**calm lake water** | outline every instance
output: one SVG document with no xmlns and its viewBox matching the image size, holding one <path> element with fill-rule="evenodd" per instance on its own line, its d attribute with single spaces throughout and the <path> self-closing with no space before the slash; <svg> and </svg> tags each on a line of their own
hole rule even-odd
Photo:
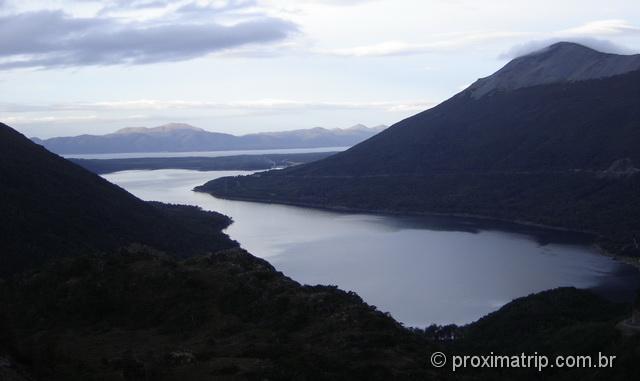
<svg viewBox="0 0 640 381">
<path fill-rule="evenodd" d="M 242 155 L 282 154 L 310 153 L 319 152 L 339 152 L 347 149 L 350 147 L 321 147 L 319 148 L 305 148 L 283 149 L 247 150 L 208 151 L 178 152 L 147 152 L 125 153 L 88 154 L 66 154 L 61 156 L 67 158 L 94 159 L 113 159 L 136 158 L 158 158 L 181 157 L 218 157 Z"/>
<path fill-rule="evenodd" d="M 417 218 L 331 212 L 305 208 L 218 199 L 206 194 L 192 192 L 192 188 L 214 178 L 249 173 L 233 171 L 200 172 L 186 170 L 121 171 L 104 176 L 142 199 L 196 205 L 230 215 L 235 221 L 227 230 L 228 234 L 254 255 L 265 258 L 286 275 L 304 284 L 331 284 L 356 292 L 367 302 L 391 314 L 406 325 L 423 327 L 433 323 L 467 323 L 495 310 L 512 299 L 559 286 L 574 286 L 627 296 L 638 287 L 638 275 L 635 269 L 598 254 L 582 236 L 469 219 L 434 217 Z"/>
</svg>

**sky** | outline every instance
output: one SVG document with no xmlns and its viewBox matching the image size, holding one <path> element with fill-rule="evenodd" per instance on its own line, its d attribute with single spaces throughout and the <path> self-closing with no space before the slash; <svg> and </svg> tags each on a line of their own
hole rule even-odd
<svg viewBox="0 0 640 381">
<path fill-rule="evenodd" d="M 640 52 L 640 7 L 636 1 L 546 0 L 191 0 L 168 1 L 164 0 L 0 0 L 0 120 L 29 136 L 46 137 L 108 133 L 127 126 L 155 126 L 172 122 L 184 122 L 209 130 L 236 134 L 318 127 L 348 127 L 355 124 L 390 125 L 449 98 L 479 78 L 490 75 L 514 57 L 557 41 L 577 41 L 611 53 L 630 54 Z"/>
</svg>

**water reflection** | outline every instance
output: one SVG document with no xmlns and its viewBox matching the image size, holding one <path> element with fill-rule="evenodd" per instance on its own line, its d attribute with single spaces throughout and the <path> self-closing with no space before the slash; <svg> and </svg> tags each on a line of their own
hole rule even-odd
<svg viewBox="0 0 640 381">
<path fill-rule="evenodd" d="M 227 230 L 228 234 L 254 255 L 266 258 L 278 269 L 299 282 L 309 284 L 334 284 L 343 289 L 356 291 L 365 301 L 391 313 L 397 319 L 408 325 L 423 326 L 433 323 L 467 323 L 495 310 L 510 300 L 546 289 L 563 286 L 591 288 L 614 295 L 631 295 L 638 283 L 636 270 L 600 255 L 590 246 L 588 236 L 482 220 L 444 217 L 406 217 L 332 212 L 291 206 L 222 200 L 206 194 L 191 192 L 192 188 L 216 177 L 243 174 L 236 171 L 202 172 L 183 170 L 159 170 L 155 171 L 127 171 L 111 174 L 104 177 L 144 199 L 196 205 L 232 216 L 235 222 Z"/>
</svg>

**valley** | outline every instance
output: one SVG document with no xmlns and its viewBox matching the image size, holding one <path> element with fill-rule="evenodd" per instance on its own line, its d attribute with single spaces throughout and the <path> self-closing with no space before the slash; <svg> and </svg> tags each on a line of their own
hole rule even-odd
<svg viewBox="0 0 640 381">
<path fill-rule="evenodd" d="M 127 171 L 109 174 L 105 178 L 145 200 L 195 205 L 207 210 L 215 210 L 231 217 L 234 222 L 224 231 L 245 249 L 268 261 L 277 269 L 298 282 L 311 285 L 326 284 L 337 285 L 340 289 L 357 292 L 366 302 L 376 306 L 407 326 L 424 328 L 432 324 L 467 324 L 497 309 L 513 299 L 551 288 L 570 286 L 593 290 L 600 295 L 619 301 L 632 301 L 639 286 L 637 270 L 600 255 L 591 245 L 593 238 L 589 236 L 493 221 L 459 217 L 384 215 L 341 211 L 337 212 L 281 205 L 219 199 L 191 190 L 205 179 L 235 175 L 246 175 L 251 172 L 166 170 L 152 171 Z"/>
<path fill-rule="evenodd" d="M 474 215 L 550 226 L 595 234 L 599 244 L 605 251 L 636 258 L 640 256 L 640 247 L 636 244 L 640 235 L 639 167 L 640 121 L 639 96 L 640 72 L 627 64 L 627 56 L 600 53 L 578 44 L 558 43 L 540 52 L 515 59 L 492 76 L 478 82 L 501 81 L 536 67 L 554 67 L 571 55 L 586 56 L 598 63 L 598 59 L 616 60 L 629 70 L 609 77 L 597 77 L 576 81 L 563 78 L 515 87 L 498 87 L 477 97 L 473 85 L 435 107 L 399 122 L 369 140 L 326 159 L 287 169 L 250 176 L 216 179 L 196 188 L 219 197 L 333 208 L 403 213 L 428 213 Z M 569 62 L 577 68 L 585 63 L 577 58 Z"/>
<path fill-rule="evenodd" d="M 219 133 L 181 123 L 126 128 L 107 134 L 32 140 L 4 123 L 0 128 L 0 378 L 15 381 L 40 380 L 295 380 L 627 380 L 640 378 L 639 278 L 640 234 L 640 55 L 605 52 L 574 42 L 557 42 L 519 55 L 491 75 L 480 79 L 445 101 L 389 126 L 298 130 L 238 135 Z M 414 110 L 416 103 L 263 101 L 229 102 L 143 101 L 68 103 L 59 107 L 63 115 L 96 107 L 97 112 L 165 106 L 168 113 L 187 106 L 217 112 L 249 108 L 260 113 L 226 114 L 225 121 L 304 110 L 306 115 L 326 108 Z M 523 354 L 599 356 L 615 359 L 615 366 L 452 369 L 433 362 L 433 355 L 456 356 L 516 355 Z M 13 113 L 39 113 L 48 105 L 3 105 Z M 73 120 L 109 123 L 87 114 Z M 57 122 L 61 119 L 47 115 L 33 120 Z M 60 18 L 63 11 L 45 14 Z"/>
</svg>

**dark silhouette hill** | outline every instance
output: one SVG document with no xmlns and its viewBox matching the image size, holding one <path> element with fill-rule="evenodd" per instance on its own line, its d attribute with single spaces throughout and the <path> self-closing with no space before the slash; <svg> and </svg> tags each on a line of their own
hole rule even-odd
<svg viewBox="0 0 640 381">
<path fill-rule="evenodd" d="M 238 248 L 237 244 L 220 231 L 231 222 L 226 216 L 192 207 L 144 202 L 98 176 L 44 149 L 5 125 L 0 125 L 0 309 L 0 378 L 11 380 L 171 380 L 338 379 L 371 380 L 440 378 L 424 366 L 424 350 L 435 346 L 426 339 L 404 328 L 390 316 L 363 302 L 357 295 L 329 286 L 303 286 L 283 275 L 266 262 Z"/>
<path fill-rule="evenodd" d="M 343 153 L 319 162 L 292 170 L 287 174 L 304 175 L 349 175 L 356 176 L 385 174 L 400 175 L 420 175 L 444 171 L 455 172 L 538 171 L 606 170 L 618 160 L 631 159 L 630 164 L 640 167 L 640 150 L 635 149 L 640 141 L 640 119 L 638 73 L 633 71 L 601 79 L 575 81 L 569 77 L 564 81 L 557 80 L 550 84 L 527 83 L 519 74 L 518 67 L 525 71 L 521 75 L 526 77 L 531 69 L 527 63 L 531 61 L 536 73 L 544 73 L 558 65 L 579 67 L 599 64 L 598 57 L 615 57 L 625 62 L 630 57 L 638 64 L 632 68 L 640 69 L 640 56 L 617 56 L 600 53 L 579 45 L 561 43 L 552 46 L 540 53 L 518 58 L 490 77 L 479 80 L 466 90 L 437 106 L 398 123 L 383 132 Z M 511 76 L 522 81 L 515 90 L 507 88 Z M 583 52 L 594 61 L 581 62 Z M 490 83 L 496 83 L 496 89 L 488 90 Z M 516 67 L 508 71 L 508 75 L 502 72 L 512 66 Z M 481 88 L 485 96 L 476 96 Z"/>
<path fill-rule="evenodd" d="M 236 247 L 219 231 L 230 222 L 226 217 L 183 206 L 145 203 L 87 171 L 41 148 L 3 124 L 0 129 L 0 186 L 2 270 L 9 275 L 0 281 L 0 377 L 12 380 L 75 380 L 98 379 L 131 380 L 263 380 L 365 380 L 514 379 L 540 379 L 538 370 L 479 371 L 475 369 L 460 370 L 460 378 L 448 368 L 437 369 L 428 365 L 428 357 L 437 350 L 448 354 L 487 353 L 497 347 L 507 355 L 552 348 L 563 354 L 570 349 L 589 354 L 603 350 L 620 358 L 616 368 L 587 373 L 582 369 L 563 369 L 548 373 L 550 379 L 633 379 L 638 373 L 638 337 L 623 337 L 614 327 L 630 313 L 630 305 L 612 305 L 585 291 L 565 289 L 522 298 L 468 327 L 431 327 L 425 330 L 404 328 L 390 316 L 363 302 L 356 294 L 328 286 L 301 286 L 263 261 Z M 202 250 L 211 254 L 192 256 Z"/>
<path fill-rule="evenodd" d="M 514 60 L 492 76 L 479 80 L 467 89 L 435 107 L 404 120 L 351 149 L 322 160 L 280 171 L 246 177 L 216 180 L 198 188 L 217 196 L 302 204 L 334 208 L 349 208 L 393 212 L 466 214 L 530 222 L 592 232 L 600 235 L 607 248 L 630 255 L 640 253 L 640 133 L 640 57 L 604 54 L 577 44 L 558 43 L 540 51 Z"/>
<path fill-rule="evenodd" d="M 0 359 L 3 345 L 9 346 L 14 358 L 25 360 L 35 379 L 42 380 L 242 380 L 400 380 L 444 379 L 424 365 L 425 352 L 435 349 L 434 344 L 404 328 L 387 315 L 366 304 L 355 293 L 348 293 L 329 286 L 303 286 L 279 273 L 268 263 L 239 249 L 232 249 L 179 261 L 145 249 L 115 251 L 109 255 L 73 257 L 51 262 L 35 274 L 25 274 L 14 280 L 0 284 Z"/>
<path fill-rule="evenodd" d="M 0 277 L 34 266 L 53 256 L 72 255 L 106 252 L 135 243 L 147 245 L 180 256 L 209 253 L 237 245 L 220 231 L 231 222 L 228 217 L 212 212 L 204 212 L 194 207 L 176 206 L 144 202 L 122 189 L 37 145 L 6 125 L 0 123 L 0 243 Z"/>
</svg>

